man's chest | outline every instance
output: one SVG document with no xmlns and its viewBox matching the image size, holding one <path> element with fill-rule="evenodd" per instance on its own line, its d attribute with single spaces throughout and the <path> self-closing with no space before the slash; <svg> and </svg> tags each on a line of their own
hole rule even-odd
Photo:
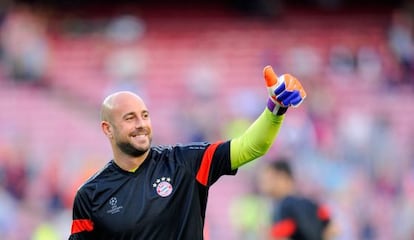
<svg viewBox="0 0 414 240">
<path fill-rule="evenodd" d="M 162 168 L 155 171 L 145 171 L 137 175 L 123 176 L 113 181 L 98 186 L 94 201 L 96 204 L 92 213 L 92 217 L 96 227 L 112 233 L 117 232 L 139 232 L 141 228 L 149 227 L 154 228 L 162 227 L 166 223 L 172 223 L 177 222 L 180 217 L 180 213 L 191 207 L 189 203 L 193 202 L 194 194 L 196 187 L 196 181 L 193 176 L 178 168 Z"/>
</svg>

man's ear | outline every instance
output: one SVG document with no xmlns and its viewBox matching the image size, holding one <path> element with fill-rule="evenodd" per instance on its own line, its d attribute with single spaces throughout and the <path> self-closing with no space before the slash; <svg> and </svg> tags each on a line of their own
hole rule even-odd
<svg viewBox="0 0 414 240">
<path fill-rule="evenodd" d="M 112 136 L 113 131 L 112 133 L 112 127 L 110 123 L 106 121 L 102 121 L 101 124 L 101 128 L 104 133 L 108 138 L 112 138 L 113 134 Z"/>
</svg>

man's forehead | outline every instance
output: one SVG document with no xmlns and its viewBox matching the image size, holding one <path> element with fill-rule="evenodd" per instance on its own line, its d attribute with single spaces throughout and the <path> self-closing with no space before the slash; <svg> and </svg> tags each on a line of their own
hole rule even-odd
<svg viewBox="0 0 414 240">
<path fill-rule="evenodd" d="M 117 100 L 134 99 L 138 100 L 142 101 L 142 100 L 139 96 L 134 93 L 127 91 L 119 91 L 121 92 L 117 92 L 111 95 L 115 102 Z"/>
<path fill-rule="evenodd" d="M 146 111 L 147 109 L 143 100 L 137 95 L 131 92 L 123 91 L 121 92 L 117 92 L 108 96 L 104 101 L 103 104 L 103 108 L 102 106 L 103 113 L 107 113 L 111 115 L 112 115 L 115 111 L 116 115 L 121 114 L 122 115 L 128 112 L 139 112 Z"/>
<path fill-rule="evenodd" d="M 136 95 L 124 94 L 116 96 L 116 97 L 113 102 L 112 107 L 113 110 L 124 111 L 128 112 L 133 110 L 136 111 L 140 111 L 145 110 L 147 109 L 142 99 Z"/>
<path fill-rule="evenodd" d="M 109 96 L 104 100 L 104 104 L 107 105 L 114 107 L 116 105 L 122 105 L 126 103 L 139 103 L 143 104 L 144 103 L 142 99 L 137 95 L 131 92 L 127 91 L 120 91 L 122 92 L 117 92 L 112 94 Z"/>
</svg>

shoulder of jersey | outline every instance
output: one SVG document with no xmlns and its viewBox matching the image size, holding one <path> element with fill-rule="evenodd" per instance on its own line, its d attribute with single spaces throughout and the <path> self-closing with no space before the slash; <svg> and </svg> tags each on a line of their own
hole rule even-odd
<svg viewBox="0 0 414 240">
<path fill-rule="evenodd" d="M 152 150 L 158 153 L 160 153 L 166 150 L 172 150 L 172 146 L 168 145 L 158 145 L 153 147 L 152 146 Z"/>
<path fill-rule="evenodd" d="M 112 163 L 113 165 L 112 161 L 110 161 L 101 169 L 94 174 L 88 179 L 85 182 L 85 183 L 81 185 L 78 189 L 78 190 L 88 188 L 93 186 L 97 183 L 99 175 L 100 176 Z"/>
<path fill-rule="evenodd" d="M 174 149 L 174 148 L 187 149 L 204 149 L 210 144 L 206 142 L 199 142 L 197 143 L 193 143 L 181 144 L 181 143 L 174 145 L 176 146 L 168 145 L 158 145 L 151 148 L 155 151 L 155 152 L 160 153 L 166 150 L 170 151 Z"/>
</svg>

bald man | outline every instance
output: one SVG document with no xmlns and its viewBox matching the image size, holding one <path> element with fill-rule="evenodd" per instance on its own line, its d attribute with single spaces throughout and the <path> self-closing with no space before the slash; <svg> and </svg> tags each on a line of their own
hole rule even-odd
<svg viewBox="0 0 414 240">
<path fill-rule="evenodd" d="M 109 140 L 113 151 L 113 158 L 104 168 L 89 179 L 79 189 L 74 200 L 72 229 L 69 239 L 73 240 L 78 239 L 103 240 L 107 239 L 122 240 L 141 239 L 146 240 L 157 239 L 164 240 L 168 239 L 193 240 L 203 239 L 203 230 L 209 187 L 224 175 L 234 175 L 240 166 L 265 154 L 270 147 L 278 132 L 288 107 L 300 105 L 306 95 L 299 81 L 290 75 L 282 75 L 279 79 L 270 67 L 265 67 L 264 74 L 269 92 L 268 106 L 255 122 L 239 137 L 227 141 L 211 143 L 203 142 L 184 145 L 160 146 L 152 146 L 152 129 L 149 111 L 141 98 L 132 92 L 117 92 L 107 97 L 103 102 L 101 112 L 101 128 Z"/>
</svg>

